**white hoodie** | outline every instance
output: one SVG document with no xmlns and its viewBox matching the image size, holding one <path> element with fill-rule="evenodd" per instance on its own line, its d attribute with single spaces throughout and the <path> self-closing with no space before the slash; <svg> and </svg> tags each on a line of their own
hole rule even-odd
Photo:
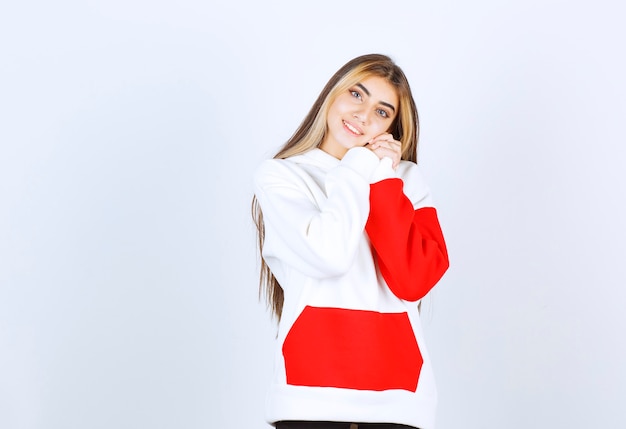
<svg viewBox="0 0 626 429">
<path fill-rule="evenodd" d="M 398 423 L 425 429 L 434 428 L 436 397 L 435 381 L 425 346 L 416 302 L 427 294 L 448 268 L 447 251 L 428 189 L 415 163 L 402 161 L 394 172 L 389 158 L 380 159 L 369 148 L 351 148 L 341 161 L 319 149 L 285 159 L 274 159 L 263 162 L 254 176 L 255 194 L 262 209 L 265 226 L 263 257 L 283 289 L 285 298 L 279 329 L 273 381 L 268 394 L 266 419 L 271 423 L 282 420 L 297 420 Z"/>
</svg>

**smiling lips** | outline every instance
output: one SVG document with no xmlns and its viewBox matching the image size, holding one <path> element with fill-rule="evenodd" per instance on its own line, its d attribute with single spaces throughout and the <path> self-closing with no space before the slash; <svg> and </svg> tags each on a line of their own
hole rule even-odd
<svg viewBox="0 0 626 429">
<path fill-rule="evenodd" d="M 345 128 L 353 134 L 359 136 L 363 134 L 361 130 L 357 128 L 348 122 L 344 120 L 343 123 Z"/>
</svg>

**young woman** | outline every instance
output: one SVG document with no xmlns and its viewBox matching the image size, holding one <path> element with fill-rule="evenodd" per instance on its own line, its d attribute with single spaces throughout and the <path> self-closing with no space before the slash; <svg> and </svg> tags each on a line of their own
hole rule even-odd
<svg viewBox="0 0 626 429">
<path fill-rule="evenodd" d="M 253 207 L 262 257 L 261 288 L 279 322 L 277 339 L 280 346 L 275 356 L 275 371 L 266 406 L 268 422 L 280 429 L 434 428 L 436 390 L 429 358 L 425 348 L 417 303 L 429 292 L 448 268 L 447 251 L 429 191 L 416 164 L 418 116 L 407 79 L 401 69 L 385 55 L 365 55 L 349 61 L 329 81 L 299 128 L 275 157 L 262 163 L 254 176 L 255 196 Z"/>
</svg>

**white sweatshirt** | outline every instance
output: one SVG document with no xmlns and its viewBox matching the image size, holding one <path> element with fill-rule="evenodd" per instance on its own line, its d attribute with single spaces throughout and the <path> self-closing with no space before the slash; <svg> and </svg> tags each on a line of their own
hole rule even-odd
<svg viewBox="0 0 626 429">
<path fill-rule="evenodd" d="M 268 394 L 266 419 L 271 423 L 282 420 L 298 420 L 399 423 L 425 429 L 434 428 L 436 397 L 435 382 L 424 341 L 416 302 L 427 294 L 448 268 L 447 251 L 428 189 L 415 163 L 402 161 L 394 172 L 389 158 L 380 160 L 370 149 L 359 147 L 349 150 L 341 161 L 319 149 L 286 159 L 274 159 L 263 162 L 254 176 L 255 194 L 262 209 L 265 226 L 263 257 L 284 290 L 285 301 L 277 339 L 279 346 L 276 355 L 273 381 Z"/>
</svg>

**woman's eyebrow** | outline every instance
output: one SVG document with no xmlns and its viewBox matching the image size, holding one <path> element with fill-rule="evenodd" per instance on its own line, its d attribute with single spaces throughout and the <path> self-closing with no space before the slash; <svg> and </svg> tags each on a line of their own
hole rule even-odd
<svg viewBox="0 0 626 429">
<path fill-rule="evenodd" d="M 371 95 L 368 89 L 360 83 L 357 83 L 356 86 L 360 88 L 369 96 Z"/>
<path fill-rule="evenodd" d="M 380 101 L 379 103 L 390 108 L 395 114 L 396 110 L 395 108 L 392 104 L 382 101 Z"/>
<path fill-rule="evenodd" d="M 360 83 L 357 83 L 356 86 L 358 87 L 369 96 L 371 95 L 369 91 L 365 86 Z M 379 103 L 391 109 L 395 114 L 396 110 L 395 108 L 392 104 L 382 101 L 380 101 Z"/>
</svg>

